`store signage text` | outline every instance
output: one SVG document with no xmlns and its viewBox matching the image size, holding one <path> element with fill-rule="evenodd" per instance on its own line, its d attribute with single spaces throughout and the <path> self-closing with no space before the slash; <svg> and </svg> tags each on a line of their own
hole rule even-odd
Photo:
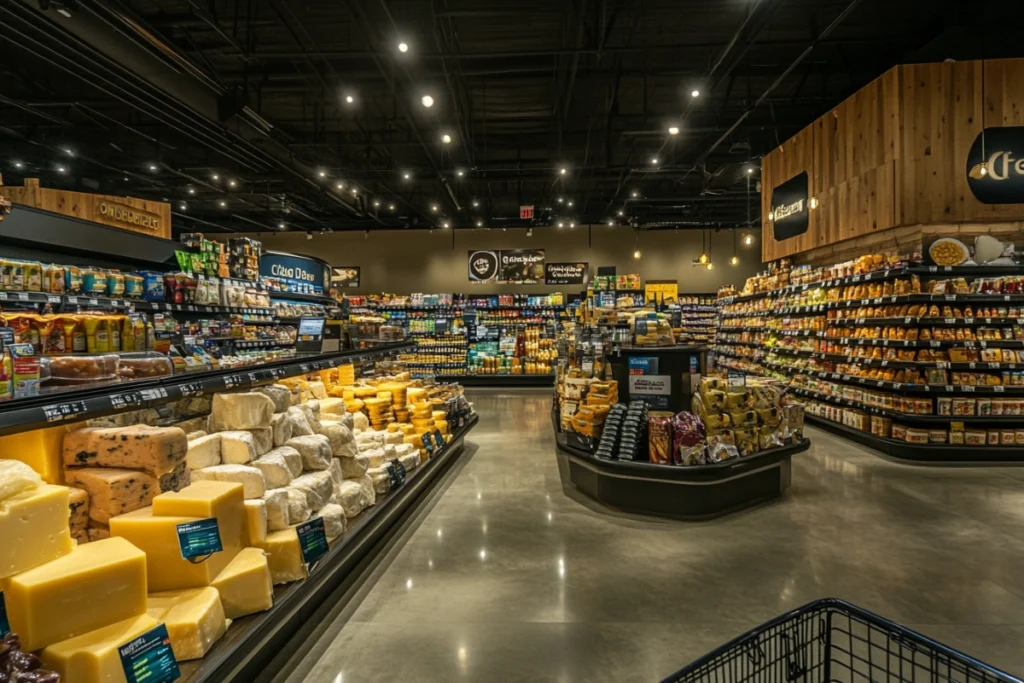
<svg viewBox="0 0 1024 683">
<path fill-rule="evenodd" d="M 967 157 L 967 173 L 968 183 L 973 195 L 980 201 L 987 204 L 1009 204 L 1024 203 L 1024 127 L 995 127 L 985 129 L 974 141 Z"/>
<path fill-rule="evenodd" d="M 119 223 L 123 223 L 155 231 L 160 229 L 160 216 L 112 202 L 100 201 L 98 207 L 100 215 L 109 220 Z"/>
<path fill-rule="evenodd" d="M 277 277 L 284 277 L 312 282 L 316 279 L 314 274 L 307 271 L 301 268 L 292 267 L 288 267 L 278 264 L 271 265 L 271 275 Z"/>
<path fill-rule="evenodd" d="M 778 241 L 784 240 L 805 233 L 809 226 L 808 193 L 808 174 L 803 172 L 778 186 L 772 191 L 771 212 L 769 218 L 773 223 L 773 237 Z"/>
<path fill-rule="evenodd" d="M 585 284 L 588 267 L 588 263 L 584 262 L 577 262 L 573 263 L 545 263 L 545 284 L 552 285 L 567 285 L 571 284 L 580 285 Z"/>
<path fill-rule="evenodd" d="M 319 287 L 324 287 L 329 276 L 324 272 L 328 270 L 323 263 L 314 259 L 297 255 L 274 252 L 264 252 L 260 259 L 260 274 L 265 277 L 271 277 L 289 281 L 293 283 L 305 283 Z"/>
</svg>

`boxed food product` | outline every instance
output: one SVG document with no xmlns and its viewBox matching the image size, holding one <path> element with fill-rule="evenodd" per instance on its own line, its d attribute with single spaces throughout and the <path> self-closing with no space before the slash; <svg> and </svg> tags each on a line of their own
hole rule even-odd
<svg viewBox="0 0 1024 683">
<path fill-rule="evenodd" d="M 953 409 L 953 399 L 945 397 L 941 397 L 937 399 L 937 414 L 942 415 L 950 415 L 954 414 Z"/>
<path fill-rule="evenodd" d="M 1000 430 L 1000 441 L 1001 445 L 1014 445 L 1016 436 L 1015 435 L 1015 430 L 1009 429 L 1011 430 Z"/>
<path fill-rule="evenodd" d="M 929 441 L 929 432 L 923 429 L 906 427 L 905 439 L 908 443 L 919 444 L 927 444 Z"/>
<path fill-rule="evenodd" d="M 966 430 L 964 433 L 964 439 L 965 445 L 979 446 L 987 444 L 987 433 L 983 430 Z"/>
<path fill-rule="evenodd" d="M 937 430 L 929 430 L 928 435 L 928 442 L 934 444 L 944 444 L 948 442 L 947 431 L 939 429 Z"/>
<path fill-rule="evenodd" d="M 956 398 L 951 399 L 952 405 L 952 409 L 951 414 L 957 416 L 972 416 L 975 414 L 976 406 L 976 399 L 970 398 Z M 944 399 L 940 398 L 939 400 L 940 404 Z M 944 414 L 940 410 L 940 414 Z"/>
<path fill-rule="evenodd" d="M 672 436 L 671 417 L 654 415 L 649 417 L 648 424 L 649 462 L 659 464 L 672 464 Z"/>
<path fill-rule="evenodd" d="M 949 443 L 952 445 L 963 445 L 965 442 L 965 432 L 959 431 L 951 431 L 949 434 Z"/>
<path fill-rule="evenodd" d="M 906 429 L 907 429 L 904 425 L 896 424 L 892 424 L 891 437 L 897 440 L 906 440 Z"/>
<path fill-rule="evenodd" d="M 989 430 L 987 433 L 987 444 L 991 446 L 999 445 L 1000 441 L 1000 432 L 997 430 Z"/>
</svg>

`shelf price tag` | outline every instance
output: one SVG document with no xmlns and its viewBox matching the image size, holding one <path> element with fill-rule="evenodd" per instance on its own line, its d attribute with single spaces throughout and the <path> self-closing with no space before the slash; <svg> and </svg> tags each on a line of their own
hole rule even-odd
<svg viewBox="0 0 1024 683">
<path fill-rule="evenodd" d="M 134 392 L 128 392 L 120 394 L 111 394 L 110 401 L 113 408 L 119 410 L 121 409 L 141 406 L 143 399 L 141 392 L 136 391 Z"/>
<path fill-rule="evenodd" d="M 242 377 L 235 375 L 232 375 L 223 377 L 224 384 L 226 389 L 231 389 L 241 385 L 242 383 Z"/>
<path fill-rule="evenodd" d="M 176 528 L 180 551 L 183 559 L 195 562 L 200 562 L 206 559 L 212 554 L 223 550 L 222 540 L 219 531 L 218 520 L 214 518 L 208 518 L 193 522 L 178 524 Z"/>
<path fill-rule="evenodd" d="M 52 304 L 60 304 L 62 300 L 60 296 L 51 295 L 47 295 L 47 303 Z"/>
<path fill-rule="evenodd" d="M 47 422 L 52 422 L 74 418 L 87 412 L 87 408 L 84 401 L 72 401 L 70 402 L 43 406 L 42 410 Z"/>
<path fill-rule="evenodd" d="M 992 387 L 992 388 L 995 393 L 1004 393 L 1005 391 L 1004 386 L 1000 385 L 996 385 Z"/>
<path fill-rule="evenodd" d="M 389 478 L 390 489 L 395 490 L 404 484 L 407 476 L 407 472 L 404 466 L 399 460 L 395 459 L 384 465 Z"/>
<path fill-rule="evenodd" d="M 322 517 L 316 517 L 296 527 L 300 548 L 304 563 L 311 564 L 320 558 L 328 552 L 329 546 L 326 536 L 324 522 Z"/>
<path fill-rule="evenodd" d="M 445 443 L 444 438 L 439 429 L 435 429 L 433 433 L 434 442 L 438 451 L 440 451 L 444 447 Z"/>
<path fill-rule="evenodd" d="M 975 391 L 975 387 L 971 385 L 962 385 L 961 388 L 964 392 L 973 392 Z"/>
<path fill-rule="evenodd" d="M 189 383 L 186 383 L 179 385 L 179 389 L 183 397 L 188 397 L 201 395 L 203 392 L 203 386 L 201 382 L 193 382 Z"/>
<path fill-rule="evenodd" d="M 154 388 L 152 389 L 145 389 L 140 392 L 143 401 L 148 401 L 156 400 L 169 397 L 166 388 Z"/>
<path fill-rule="evenodd" d="M 433 455 L 435 450 L 433 441 L 431 437 L 431 433 L 428 431 L 423 433 L 421 437 L 421 441 L 425 450 L 427 450 L 429 456 Z"/>
<path fill-rule="evenodd" d="M 118 647 L 118 652 L 127 683 L 172 683 L 180 678 L 180 671 L 172 650 L 169 636 L 165 623 L 159 625 L 126 644 Z"/>
</svg>

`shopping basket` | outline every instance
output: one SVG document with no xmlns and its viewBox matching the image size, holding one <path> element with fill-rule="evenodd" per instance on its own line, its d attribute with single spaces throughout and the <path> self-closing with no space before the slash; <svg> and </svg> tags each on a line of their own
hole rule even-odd
<svg viewBox="0 0 1024 683">
<path fill-rule="evenodd" d="M 665 679 L 663 683 L 844 683 L 1022 683 L 1019 679 L 867 611 L 837 599 L 823 599 L 806 605 L 774 619 L 733 640 Z"/>
</svg>

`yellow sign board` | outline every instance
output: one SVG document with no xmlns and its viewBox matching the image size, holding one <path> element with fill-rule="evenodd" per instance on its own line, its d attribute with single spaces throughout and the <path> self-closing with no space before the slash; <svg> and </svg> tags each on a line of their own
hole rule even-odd
<svg viewBox="0 0 1024 683">
<path fill-rule="evenodd" d="M 656 280 L 654 281 L 647 281 L 645 284 L 645 303 L 649 303 L 653 302 L 658 303 L 673 304 L 678 301 L 678 281 Z"/>
</svg>

